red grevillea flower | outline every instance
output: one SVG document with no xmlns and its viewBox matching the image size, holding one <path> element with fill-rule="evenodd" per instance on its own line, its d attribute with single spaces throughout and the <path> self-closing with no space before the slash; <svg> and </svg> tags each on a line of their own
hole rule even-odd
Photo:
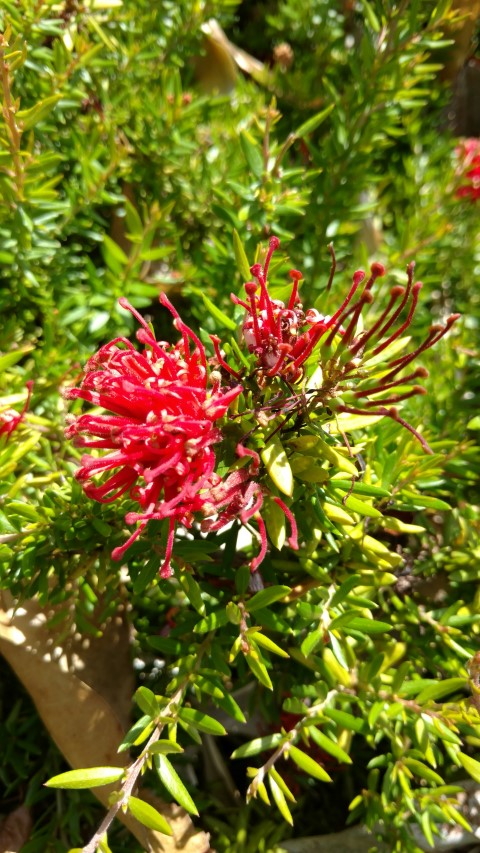
<svg viewBox="0 0 480 853">
<path fill-rule="evenodd" d="M 0 436 L 5 435 L 8 437 L 15 431 L 23 419 L 29 406 L 33 385 L 33 381 L 30 380 L 26 382 L 27 394 L 27 398 L 23 408 L 20 412 L 8 408 L 0 411 Z"/>
<path fill-rule="evenodd" d="M 191 528 L 196 513 L 206 514 L 217 509 L 211 492 L 221 481 L 214 471 L 216 462 L 213 447 L 222 437 L 216 422 L 225 416 L 231 403 L 242 391 L 241 385 L 222 389 L 219 374 L 208 371 L 204 347 L 194 332 L 185 325 L 167 298 L 162 294 L 161 301 L 170 311 L 181 338 L 175 345 L 158 341 L 145 321 L 124 298 L 119 303 L 132 313 L 141 325 L 136 337 L 145 348 L 140 352 L 126 338 L 118 338 L 103 346 L 87 363 L 80 387 L 66 390 L 67 399 L 82 399 L 106 410 L 106 414 L 84 414 L 71 418 L 65 434 L 69 438 L 74 437 L 78 446 L 109 451 L 101 457 L 84 455 L 76 475 L 88 496 L 108 504 L 126 493 L 140 504 L 140 511 L 126 514 L 126 523 L 139 525 L 124 545 L 112 552 L 113 559 L 121 559 L 127 549 L 137 538 L 151 519 L 169 519 L 169 531 L 161 576 L 168 577 L 172 574 L 170 564 L 176 523 Z"/>
<path fill-rule="evenodd" d="M 462 183 L 457 189 L 455 193 L 456 197 L 467 197 L 474 201 L 480 198 L 480 139 L 471 138 L 463 140 L 459 146 L 455 149 L 458 165 L 458 172 L 461 177 Z"/>
<path fill-rule="evenodd" d="M 433 324 L 422 344 L 410 351 L 392 354 L 392 347 L 408 329 L 414 317 L 422 284 L 414 281 L 414 262 L 407 266 L 407 287 L 396 285 L 391 288 L 389 300 L 383 312 L 369 324 L 368 311 L 363 312 L 374 300 L 372 289 L 375 281 L 386 274 L 382 264 L 373 262 L 368 280 L 363 270 L 356 271 L 349 291 L 338 309 L 331 315 L 324 316 L 312 308 L 305 311 L 299 297 L 298 285 L 303 276 L 297 269 L 289 271 L 293 282 L 291 294 L 287 304 L 270 297 L 267 280 L 269 264 L 273 253 L 280 245 L 278 238 L 272 236 L 264 265 L 257 264 L 250 268 L 255 280 L 245 283 L 246 302 L 232 294 L 232 301 L 245 307 L 246 315 L 242 330 L 245 343 L 257 362 L 256 377 L 261 388 L 276 376 L 290 386 L 303 380 L 303 394 L 285 398 L 284 412 L 291 411 L 298 405 L 305 407 L 305 399 L 310 410 L 318 410 L 323 404 L 335 408 L 337 412 L 388 416 L 411 431 L 427 451 L 432 452 L 423 437 L 399 415 L 396 404 L 412 396 L 425 393 L 425 388 L 414 383 L 416 379 L 427 376 L 428 372 L 421 365 L 405 375 L 404 370 L 445 335 L 460 315 L 450 315 L 444 324 Z M 242 380 L 242 374 L 229 366 L 221 356 L 218 341 L 214 341 L 218 362 L 238 380 Z M 334 248 L 330 247 L 332 263 L 327 290 L 331 287 L 336 267 Z M 309 387 L 309 379 L 315 373 L 315 387 Z"/>
</svg>

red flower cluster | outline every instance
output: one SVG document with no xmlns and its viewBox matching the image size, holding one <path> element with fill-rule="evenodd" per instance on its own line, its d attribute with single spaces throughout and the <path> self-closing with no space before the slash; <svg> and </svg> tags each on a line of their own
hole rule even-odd
<svg viewBox="0 0 480 853">
<path fill-rule="evenodd" d="M 29 406 L 33 385 L 33 381 L 30 380 L 26 382 L 27 394 L 27 398 L 23 408 L 20 412 L 18 412 L 12 409 L 5 409 L 0 412 L 0 436 L 5 435 L 8 437 L 15 431 L 23 419 Z"/>
<path fill-rule="evenodd" d="M 363 270 L 354 272 L 352 285 L 340 308 L 331 316 L 323 316 L 315 309 L 304 310 L 298 294 L 298 282 L 304 276 L 297 270 L 289 271 L 294 285 L 287 305 L 270 297 L 267 285 L 268 269 L 273 252 L 280 246 L 278 238 L 272 236 L 264 266 L 254 265 L 250 271 L 257 281 L 247 282 L 245 286 L 248 301 L 244 302 L 232 294 L 232 300 L 246 309 L 246 318 L 243 325 L 243 336 L 249 350 L 257 359 L 257 379 L 261 388 L 275 375 L 291 384 L 305 378 L 305 394 L 312 409 L 328 404 L 340 412 L 386 416 L 395 420 L 411 431 L 426 450 L 431 451 L 421 435 L 398 414 L 395 404 L 415 395 L 425 393 L 425 389 L 413 383 L 416 378 L 428 376 L 428 372 L 421 366 L 405 376 L 402 371 L 443 337 L 460 315 L 454 314 L 447 318 L 445 325 L 433 323 L 424 342 L 414 350 L 395 357 L 385 353 L 385 360 L 377 357 L 406 332 L 414 317 L 422 284 L 413 280 L 415 263 L 410 263 L 407 268 L 408 285 L 391 287 L 389 303 L 379 317 L 369 326 L 368 315 L 359 323 L 363 310 L 374 301 L 372 289 L 376 280 L 386 274 L 381 263 L 373 263 L 368 281 Z M 322 375 L 321 384 L 314 389 L 308 388 L 307 366 L 312 374 L 319 365 Z M 216 353 L 219 363 L 239 380 L 243 377 L 225 362 L 216 344 Z M 331 247 L 332 264 L 327 290 L 329 291 L 336 269 L 335 256 Z M 293 402 L 289 397 L 286 407 L 291 411 Z"/>
<path fill-rule="evenodd" d="M 304 311 L 298 293 L 299 282 L 303 277 L 302 273 L 292 269 L 289 274 L 293 281 L 293 287 L 287 306 L 282 301 L 272 299 L 268 291 L 268 271 L 271 258 L 275 250 L 281 245 L 277 237 L 271 237 L 264 266 L 257 264 L 251 267 L 251 272 L 256 280 L 245 283 L 247 302 L 240 299 L 233 294 L 231 296 L 233 302 L 242 306 L 247 311 L 242 330 L 244 340 L 250 353 L 256 356 L 258 364 L 257 379 L 260 385 L 266 385 L 270 377 L 279 376 L 288 381 L 294 383 L 303 377 L 303 365 L 327 329 L 336 328 L 337 321 L 353 296 L 353 289 L 339 310 L 331 317 L 322 315 L 314 308 Z M 213 339 L 218 361 L 233 375 L 240 379 L 240 375 L 224 362 L 218 348 L 218 341 Z"/>
<path fill-rule="evenodd" d="M 458 171 L 462 179 L 462 183 L 457 189 L 455 193 L 457 197 L 466 197 L 474 201 L 480 198 L 480 139 L 471 138 L 463 140 L 455 150 L 457 156 L 458 166 Z"/>
<path fill-rule="evenodd" d="M 216 422 L 225 415 L 231 403 L 241 392 L 241 386 L 223 389 L 218 374 L 208 372 L 204 347 L 198 337 L 183 322 L 167 298 L 163 294 L 161 300 L 174 316 L 174 324 L 182 338 L 174 345 L 158 341 L 145 321 L 125 299 L 119 303 L 131 312 L 141 325 L 136 337 L 145 347 L 140 353 L 126 338 L 118 338 L 102 347 L 89 361 L 80 387 L 66 390 L 67 399 L 82 399 L 101 407 L 111 414 L 85 414 L 72 418 L 66 432 L 68 438 L 74 437 L 78 446 L 111 451 L 100 457 L 84 456 L 76 475 L 89 497 L 102 502 L 110 502 L 126 493 L 140 504 L 141 512 L 128 512 L 126 522 L 139 525 L 127 542 L 112 553 L 113 559 L 121 559 L 127 549 L 137 538 L 151 519 L 169 519 L 169 532 L 161 576 L 168 577 L 172 574 L 170 563 L 176 522 L 190 528 L 197 512 L 216 511 L 210 490 L 218 485 L 220 479 L 214 472 L 216 460 L 212 446 L 222 438 Z M 98 485 L 93 478 L 104 476 L 108 472 L 109 476 Z"/>
</svg>

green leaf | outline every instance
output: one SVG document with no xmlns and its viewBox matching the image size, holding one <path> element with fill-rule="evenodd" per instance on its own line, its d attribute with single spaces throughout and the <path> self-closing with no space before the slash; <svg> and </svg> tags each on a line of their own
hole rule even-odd
<svg viewBox="0 0 480 853">
<path fill-rule="evenodd" d="M 179 576 L 179 581 L 186 595 L 190 602 L 200 615 L 204 617 L 206 608 L 202 596 L 200 586 L 190 573 L 184 572 Z"/>
<path fill-rule="evenodd" d="M 237 268 L 245 282 L 249 281 L 251 278 L 250 267 L 247 256 L 244 249 L 243 244 L 236 229 L 233 229 L 233 247 Z"/>
<path fill-rule="evenodd" d="M 226 735 L 227 733 L 223 725 L 213 718 L 206 714 L 196 709 L 190 708 L 180 708 L 178 712 L 179 718 L 200 731 L 217 736 Z"/>
<path fill-rule="evenodd" d="M 337 660 L 344 669 L 348 671 L 349 668 L 345 656 L 344 652 L 340 643 L 333 632 L 329 630 L 328 634 L 333 654 Z"/>
<path fill-rule="evenodd" d="M 439 510 L 451 510 L 450 505 L 444 501 L 433 497 L 402 490 L 399 494 L 401 498 L 413 503 L 417 508 L 429 508 Z"/>
<path fill-rule="evenodd" d="M 475 781 L 480 784 L 480 763 L 479 761 L 468 756 L 461 752 L 456 755 L 464 768 Z"/>
<path fill-rule="evenodd" d="M 103 236 L 103 249 L 105 261 L 108 263 L 109 258 L 113 259 L 123 266 L 128 265 L 128 257 L 120 246 L 105 233 Z"/>
<path fill-rule="evenodd" d="M 183 643 L 179 640 L 167 637 L 151 636 L 147 638 L 148 644 L 154 649 L 161 652 L 162 654 L 166 654 L 179 656 L 186 651 L 185 643 Z"/>
<path fill-rule="evenodd" d="M 344 763 L 351 764 L 352 760 L 348 754 L 336 743 L 334 742 L 316 727 L 313 725 L 307 728 L 308 733 L 316 744 L 323 750 L 331 755 L 339 761 Z"/>
<path fill-rule="evenodd" d="M 264 163 L 261 149 L 250 134 L 246 131 L 240 131 L 240 142 L 242 150 L 249 167 L 254 175 L 259 179 L 262 175 L 264 170 Z"/>
<path fill-rule="evenodd" d="M 338 469 L 354 477 L 358 476 L 359 473 L 355 464 L 352 460 L 346 458 L 332 446 L 330 445 L 319 436 L 317 436 L 317 441 L 318 449 L 322 452 L 319 454 L 329 461 Z"/>
<path fill-rule="evenodd" d="M 353 617 L 348 623 L 343 630 L 348 634 L 351 629 L 366 634 L 378 634 L 387 632 L 392 630 L 392 626 L 387 623 L 374 619 L 370 619 L 363 617 Z"/>
<path fill-rule="evenodd" d="M 154 763 L 161 782 L 177 802 L 189 813 L 194 815 L 198 815 L 198 811 L 192 798 L 173 766 L 164 754 L 157 754 L 154 759 Z"/>
<path fill-rule="evenodd" d="M 331 782 L 332 780 L 328 773 L 313 759 L 294 745 L 290 745 L 288 749 L 288 753 L 300 769 L 301 769 L 309 775 L 321 781 L 327 782 Z"/>
<path fill-rule="evenodd" d="M 134 744 L 137 745 L 145 741 L 153 730 L 155 723 L 152 721 L 150 713 L 143 716 L 138 720 L 134 724 L 124 737 L 118 751 L 120 752 L 124 751 Z"/>
<path fill-rule="evenodd" d="M 181 753 L 184 751 L 182 746 L 176 742 L 172 741 L 168 739 L 162 739 L 155 742 L 148 750 L 149 754 L 152 754 L 156 755 L 160 754 Z"/>
<path fill-rule="evenodd" d="M 78 789 L 88 789 L 111 784 L 120 780 L 123 776 L 125 772 L 125 767 L 93 767 L 95 768 L 78 769 L 66 772 L 53 777 L 43 784 L 47 787 L 55 788 Z"/>
<path fill-rule="evenodd" d="M 241 723 L 246 723 L 246 719 L 242 710 L 230 693 L 226 689 L 221 698 L 216 696 L 213 701 L 234 719 Z"/>
<path fill-rule="evenodd" d="M 276 733 L 257 738 L 239 747 L 231 754 L 231 758 L 235 759 L 251 757 L 264 751 L 276 748 L 284 739 L 284 736 L 280 733 L 276 732 Z"/>
<path fill-rule="evenodd" d="M 473 430 L 480 430 L 480 415 L 478 415 L 473 418 L 467 423 L 467 428 Z"/>
<path fill-rule="evenodd" d="M 269 784 L 273 799 L 282 816 L 289 824 L 293 826 L 293 819 L 287 804 L 285 796 L 283 792 L 271 773 L 269 773 L 268 776 Z"/>
<path fill-rule="evenodd" d="M 16 115 L 16 119 L 23 123 L 23 130 L 29 130 L 48 116 L 62 97 L 62 94 L 55 94 L 44 99 L 38 102 L 32 107 L 28 109 L 18 111 Z"/>
<path fill-rule="evenodd" d="M 270 540 L 277 550 L 281 551 L 285 543 L 287 535 L 287 526 L 285 514 L 275 501 L 269 500 L 264 503 L 263 513 L 268 535 Z"/>
<path fill-rule="evenodd" d="M 354 512 L 366 517 L 381 518 L 382 514 L 379 510 L 352 495 L 350 495 L 344 499 L 341 492 L 335 488 L 335 481 L 330 481 L 330 482 L 326 489 L 335 496 L 341 503 L 341 504 Z"/>
<path fill-rule="evenodd" d="M 465 678 L 459 677 L 453 677 L 448 679 L 444 679 L 428 686 L 421 691 L 417 697 L 417 702 L 422 704 L 431 700 L 437 701 L 440 698 L 459 690 L 465 689 L 466 685 L 466 681 Z"/>
<path fill-rule="evenodd" d="M 200 296 L 208 312 L 217 320 L 219 324 L 231 331 L 236 331 L 237 325 L 234 320 L 223 312 L 207 295 L 204 291 L 199 288 L 191 288 L 194 293 Z"/>
<path fill-rule="evenodd" d="M 301 124 L 295 133 L 295 138 L 301 139 L 318 128 L 322 122 L 328 117 L 335 107 L 335 103 L 332 103 L 324 109 Z"/>
<path fill-rule="evenodd" d="M 211 613 L 206 617 L 198 622 L 193 629 L 195 633 L 206 633 L 214 630 L 227 624 L 229 620 L 227 612 L 225 608 L 221 609 Z"/>
<path fill-rule="evenodd" d="M 323 710 L 323 714 L 342 727 L 354 732 L 363 734 L 367 734 L 369 730 L 366 722 L 363 718 L 355 717 L 350 713 L 334 708 L 328 708 L 328 707 Z"/>
<path fill-rule="evenodd" d="M 410 757 L 402 758 L 402 763 L 406 766 L 419 778 L 424 778 L 426 781 L 436 785 L 443 785 L 444 781 L 440 775 L 422 762 Z"/>
<path fill-rule="evenodd" d="M 128 810 L 132 815 L 136 819 L 145 826 L 150 829 L 171 836 L 172 830 L 165 818 L 152 806 L 144 801 L 134 796 L 130 796 L 128 802 Z"/>
<path fill-rule="evenodd" d="M 361 579 L 361 575 L 355 574 L 347 578 L 335 592 L 331 600 L 331 606 L 333 607 L 339 604 L 346 599 L 349 594 L 355 587 L 360 585 Z"/>
<path fill-rule="evenodd" d="M 287 455 L 283 446 L 278 438 L 274 437 L 261 452 L 261 456 L 270 477 L 280 491 L 290 497 L 292 496 L 294 484 L 293 475 Z"/>
<path fill-rule="evenodd" d="M 365 11 L 365 16 L 371 29 L 376 33 L 379 33 L 381 28 L 380 22 L 375 14 L 371 5 L 367 0 L 361 0 L 362 5 Z"/>
<path fill-rule="evenodd" d="M 144 714 L 154 718 L 160 713 L 160 707 L 154 693 L 145 686 L 140 686 L 134 694 L 134 700 Z"/>
<path fill-rule="evenodd" d="M 258 610 L 267 607 L 279 599 L 283 598 L 291 591 L 291 587 L 280 585 L 274 585 L 258 592 L 244 605 L 250 614 Z"/>
<path fill-rule="evenodd" d="M 33 349 L 32 347 L 22 347 L 13 351 L 0 356 L 0 374 L 6 370 L 14 365 Z"/>
<path fill-rule="evenodd" d="M 256 679 L 264 686 L 268 689 L 273 690 L 273 686 L 266 667 L 262 660 L 258 656 L 251 653 L 246 653 L 245 658 L 246 662 Z"/>
<path fill-rule="evenodd" d="M 255 643 L 275 654 L 284 658 L 289 658 L 289 654 L 285 650 L 280 647 L 268 637 L 263 634 L 258 630 L 249 629 L 247 633 L 251 636 Z"/>
<path fill-rule="evenodd" d="M 386 489 L 361 482 L 362 481 L 355 481 L 353 491 L 353 493 L 362 494 L 366 496 L 377 497 L 391 497 L 391 493 Z M 331 486 L 344 492 L 349 492 L 352 485 L 351 481 L 341 480 L 333 478 L 329 481 Z"/>
<path fill-rule="evenodd" d="M 300 648 L 301 652 L 305 657 L 309 657 L 318 645 L 323 641 L 325 632 L 323 628 L 318 628 L 314 630 L 309 632 L 303 641 Z"/>
</svg>

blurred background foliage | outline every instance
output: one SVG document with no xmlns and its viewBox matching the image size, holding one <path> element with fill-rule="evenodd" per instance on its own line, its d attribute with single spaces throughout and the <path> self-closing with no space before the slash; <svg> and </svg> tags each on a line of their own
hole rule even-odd
<svg viewBox="0 0 480 853">
<path fill-rule="evenodd" d="M 434 844 L 436 826 L 462 821 L 456 798 L 467 770 L 480 783 L 480 717 L 469 686 L 468 661 L 478 649 L 479 459 L 478 449 L 480 270 L 478 202 L 456 196 L 463 168 L 456 154 L 458 136 L 480 137 L 478 24 L 480 3 L 463 0 L 162 0 L 154 5 L 146 0 L 3 0 L 0 11 L 3 111 L 0 121 L 0 425 L 23 407 L 27 380 L 35 381 L 29 411 L 12 436 L 0 429 L 0 579 L 5 594 L 40 601 L 60 645 L 70 631 L 98 638 L 122 601 L 134 630 L 136 682 L 165 694 L 168 672 L 180 673 L 197 650 L 200 616 L 215 633 L 206 670 L 188 701 L 212 701 L 232 715 L 225 691 L 239 701 L 235 724 L 210 758 L 193 745 L 176 765 L 219 851 L 279 851 L 290 836 L 322 835 L 362 821 L 393 851 L 419 850 L 419 836 Z M 230 532 L 182 546 L 198 584 L 158 581 L 158 559 L 149 547 L 164 531 L 152 522 L 121 575 L 109 552 L 124 539 L 124 506 L 93 506 L 72 478 L 80 455 L 62 439 L 66 410 L 60 389 L 76 381 L 81 367 L 99 345 L 134 328 L 116 302 L 124 295 L 154 321 L 159 339 L 169 339 L 171 324 L 157 298 L 164 291 L 201 334 L 225 332 L 218 309 L 239 321 L 229 299 L 243 287 L 241 243 L 251 264 L 272 233 L 280 236 L 285 260 L 272 265 L 273 292 L 281 295 L 289 265 L 304 271 L 303 301 L 327 315 L 341 302 L 354 270 L 378 259 L 389 268 L 388 283 L 376 283 L 379 308 L 412 259 L 425 286 L 411 335 L 420 344 L 430 324 L 457 310 L 463 315 L 448 337 L 424 356 L 429 394 L 408 402 L 408 421 L 423 430 L 436 453 L 428 457 L 394 422 L 363 423 L 352 433 L 371 482 L 391 497 L 374 496 L 378 517 L 316 515 L 302 504 L 301 525 L 312 546 L 287 557 L 273 549 L 262 571 L 265 582 L 293 587 L 290 597 L 256 612 L 257 624 L 290 652 L 288 661 L 266 652 L 261 675 L 229 652 L 238 635 L 237 612 L 224 606 L 249 603 L 241 555 L 229 562 Z M 43 791 L 40 785 L 63 765 L 21 685 L 2 662 L 0 742 L 10 745 L 1 762 L 2 814 L 26 805 L 32 823 L 20 848 L 28 853 L 62 852 L 85 843 L 103 813 L 89 793 Z M 291 829 L 283 790 L 275 776 L 270 791 L 285 823 L 260 800 L 240 807 L 251 755 L 281 742 L 267 739 L 282 729 L 302 735 L 305 749 L 332 775 L 333 786 L 312 779 L 309 767 L 282 760 L 277 768 L 296 798 Z M 113 850 L 141 850 L 122 827 L 109 839 Z M 332 240 L 339 264 L 331 292 L 326 293 Z M 319 704 L 320 736 L 313 734 L 306 710 Z M 150 784 L 169 800 L 171 795 L 151 773 Z M 244 746 L 253 737 L 265 738 L 259 749 Z M 336 708 L 324 704 L 338 687 Z M 330 646 L 321 639 L 330 627 Z"/>
</svg>

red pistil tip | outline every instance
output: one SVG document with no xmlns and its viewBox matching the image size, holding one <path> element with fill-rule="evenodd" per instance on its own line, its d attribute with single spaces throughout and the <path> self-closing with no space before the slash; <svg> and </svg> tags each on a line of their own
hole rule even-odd
<svg viewBox="0 0 480 853">
<path fill-rule="evenodd" d="M 429 372 L 425 367 L 421 366 L 416 369 L 415 374 L 418 377 L 426 378 L 429 376 Z"/>
<path fill-rule="evenodd" d="M 371 273 L 375 278 L 382 277 L 385 275 L 385 269 L 384 265 L 379 262 L 374 262 L 371 266 Z"/>
<path fill-rule="evenodd" d="M 405 292 L 405 288 L 401 285 L 396 285 L 392 287 L 390 292 L 392 297 L 398 298 L 399 297 L 403 296 Z"/>
<path fill-rule="evenodd" d="M 361 297 L 361 301 L 364 303 L 368 303 L 371 304 L 374 300 L 374 296 L 371 292 L 370 290 L 365 290 Z"/>
<path fill-rule="evenodd" d="M 251 274 L 257 278 L 262 275 L 262 265 L 258 263 L 251 266 L 250 269 Z"/>
<path fill-rule="evenodd" d="M 270 239 L 269 244 L 271 250 L 274 251 L 280 247 L 280 241 L 278 237 L 274 236 L 273 235 Z"/>
<path fill-rule="evenodd" d="M 365 272 L 362 270 L 357 270 L 353 275 L 353 282 L 354 286 L 358 286 L 363 280 L 365 277 Z"/>
<path fill-rule="evenodd" d="M 249 297 L 253 296 L 256 292 L 258 288 L 258 284 L 256 282 L 251 281 L 247 282 L 244 285 L 246 293 Z"/>
<path fill-rule="evenodd" d="M 299 281 L 303 279 L 303 275 L 300 271 L 295 269 L 291 269 L 289 272 L 290 277 L 295 281 Z"/>
<path fill-rule="evenodd" d="M 461 317 L 461 313 L 457 313 L 450 315 L 447 319 L 446 324 L 447 328 L 449 328 Z"/>
</svg>

